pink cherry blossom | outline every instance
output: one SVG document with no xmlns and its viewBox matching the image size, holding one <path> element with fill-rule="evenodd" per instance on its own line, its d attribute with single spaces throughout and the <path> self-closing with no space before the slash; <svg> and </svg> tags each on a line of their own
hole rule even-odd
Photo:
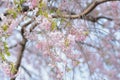
<svg viewBox="0 0 120 80">
<path fill-rule="evenodd" d="M 17 20 L 13 20 L 10 25 L 8 29 L 8 33 L 10 33 L 11 34 L 13 30 L 14 30 L 17 25 L 18 27 L 19 21 Z"/>
<path fill-rule="evenodd" d="M 30 9 L 31 9 L 35 8 L 38 4 L 38 0 L 32 0 L 31 3 Z"/>
</svg>

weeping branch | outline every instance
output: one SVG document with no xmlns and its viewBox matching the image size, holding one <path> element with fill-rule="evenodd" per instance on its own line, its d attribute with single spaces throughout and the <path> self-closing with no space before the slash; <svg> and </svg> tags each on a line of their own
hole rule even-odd
<svg viewBox="0 0 120 80">
<path fill-rule="evenodd" d="M 86 46 L 94 48 L 100 50 L 100 48 L 91 44 L 80 41 L 76 41 L 76 42 L 79 46 L 81 44 L 82 45 L 86 45 Z"/>
<path fill-rule="evenodd" d="M 21 66 L 24 70 L 29 76 L 30 77 L 32 77 L 31 73 L 22 65 Z"/>
<path fill-rule="evenodd" d="M 21 45 L 21 49 L 18 55 L 17 60 L 15 65 L 16 71 L 13 73 L 14 75 L 17 74 L 18 71 L 21 64 L 21 63 L 23 56 L 25 48 L 27 41 L 27 40 L 24 35 L 25 31 L 25 27 L 30 23 L 31 23 L 32 20 L 31 20 L 27 22 L 20 27 L 22 27 L 21 32 L 22 38 L 23 36 L 23 41 L 20 43 L 23 43 L 19 45 Z M 17 78 L 15 77 L 13 78 L 11 78 L 11 80 L 15 80 Z"/>
<path fill-rule="evenodd" d="M 81 18 L 79 19 L 84 19 L 84 15 L 85 17 L 86 15 L 85 19 L 91 20 L 89 19 L 89 15 L 88 17 L 87 15 L 91 12 L 99 5 L 106 2 L 115 1 L 120 1 L 120 0 L 96 0 L 92 2 L 82 13 L 78 14 L 72 14 L 74 15 L 66 14 L 56 14 L 51 16 L 54 18 L 63 18 L 74 19 Z M 96 21 L 97 20 L 101 18 L 104 18 L 109 20 L 109 18 L 105 17 L 101 16 L 103 17 L 93 18 L 92 17 L 92 21 Z M 93 20 L 93 19 L 94 19 L 95 20 Z M 111 20 L 111 19 L 110 18 L 110 20 Z"/>
<path fill-rule="evenodd" d="M 19 43 L 21 46 L 22 47 L 20 53 L 19 51 L 18 58 L 17 59 L 15 69 L 16 67 L 16 72 L 14 72 L 14 76 L 18 71 L 20 66 L 21 66 L 21 62 L 24 54 L 24 52 L 26 48 L 24 47 L 26 47 L 27 39 L 26 39 L 24 34 L 26 31 L 26 29 L 29 24 L 33 24 L 32 25 L 29 31 L 31 32 L 36 26 L 37 24 L 37 22 L 33 21 L 33 19 L 32 19 L 30 20 L 29 20 L 24 23 L 24 20 L 22 25 L 21 23 L 22 30 L 21 28 L 21 34 L 23 38 L 23 41 L 20 43 Z M 10 80 L 15 80 L 17 78 L 15 77 Z M 32 22 L 33 23 L 31 23 L 31 22 Z"/>
<path fill-rule="evenodd" d="M 81 19 L 82 19 L 93 22 L 97 22 L 101 19 L 105 19 L 111 21 L 114 19 L 104 16 L 101 16 L 103 15 L 96 17 L 94 17 L 90 15 L 87 15 L 83 17 L 79 17 L 75 19 Z M 70 17 L 72 15 L 76 15 L 76 13 L 64 10 L 60 10 L 61 14 L 60 12 L 61 16 L 63 11 L 64 12 L 69 13 L 66 15 L 69 15 L 69 17 L 66 18 L 69 18 L 70 20 L 70 18 L 73 19 L 75 18 Z M 50 7 L 50 10 L 54 10 L 55 12 L 59 9 L 55 7 L 54 7 Z M 52 15 L 53 18 L 64 18 L 60 16 L 54 15 Z M 66 14 L 63 13 L 65 16 Z M 64 17 L 65 19 L 66 17 Z"/>
</svg>

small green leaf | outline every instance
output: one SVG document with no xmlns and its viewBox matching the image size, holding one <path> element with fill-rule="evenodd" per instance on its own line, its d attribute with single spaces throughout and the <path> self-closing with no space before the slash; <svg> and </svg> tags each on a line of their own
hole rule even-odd
<svg viewBox="0 0 120 80">
<path fill-rule="evenodd" d="M 42 14 L 46 17 L 48 17 L 48 13 L 46 11 Z"/>
<path fill-rule="evenodd" d="M 44 9 L 46 9 L 46 4 L 42 2 L 41 3 L 40 2 L 38 6 L 39 10 L 37 14 L 40 15 L 42 15 L 46 17 L 48 17 L 48 12 Z"/>
<path fill-rule="evenodd" d="M 6 59 L 4 55 L 1 56 L 3 61 L 7 60 Z"/>
<path fill-rule="evenodd" d="M 20 12 L 22 9 L 21 5 L 19 4 L 17 7 L 17 11 Z"/>
<path fill-rule="evenodd" d="M 4 24 L 2 27 L 3 30 L 6 31 L 7 31 L 8 27 L 8 25 Z"/>
<path fill-rule="evenodd" d="M 19 1 L 15 0 L 14 1 L 15 4 L 19 4 Z"/>
<path fill-rule="evenodd" d="M 66 38 L 64 43 L 66 47 L 68 47 L 70 43 L 71 42 L 67 39 Z"/>
<path fill-rule="evenodd" d="M 55 12 L 59 15 L 61 15 L 61 11 L 59 9 Z"/>
<path fill-rule="evenodd" d="M 8 46 L 6 42 L 4 42 L 4 50 L 7 56 L 10 56 L 10 54 Z"/>
<path fill-rule="evenodd" d="M 9 70 L 13 73 L 17 72 L 16 71 L 15 64 L 13 63 L 11 63 L 11 70 Z"/>
<path fill-rule="evenodd" d="M 8 15 L 14 16 L 12 17 L 15 18 L 17 17 L 17 12 L 15 10 L 11 9 L 10 9 L 8 10 L 7 11 Z"/>
<path fill-rule="evenodd" d="M 57 29 L 57 23 L 54 21 L 52 21 L 51 28 L 52 31 L 56 29 Z"/>
<path fill-rule="evenodd" d="M 20 0 L 20 4 L 23 4 L 25 1 L 26 0 Z"/>
<path fill-rule="evenodd" d="M 21 5 L 26 1 L 24 0 L 14 0 L 14 3 L 17 5 Z"/>
<path fill-rule="evenodd" d="M 40 15 L 43 15 L 43 13 L 42 9 L 39 9 L 38 13 L 36 14 Z"/>
<path fill-rule="evenodd" d="M 5 55 L 4 57 L 3 53 L 0 53 L 0 56 L 4 62 L 6 60 Z"/>
<path fill-rule="evenodd" d="M 41 9 L 47 6 L 46 5 L 46 4 L 42 2 L 40 4 L 39 2 L 38 8 Z"/>
<path fill-rule="evenodd" d="M 6 53 L 7 56 L 10 56 L 10 52 L 8 50 Z"/>
<path fill-rule="evenodd" d="M 21 5 L 26 1 L 24 0 L 18 0 L 20 1 L 14 0 L 14 2 L 16 6 L 17 10 L 16 8 L 17 12 L 23 11 L 22 10 L 22 6 Z"/>
<path fill-rule="evenodd" d="M 51 8 L 50 13 L 54 13 L 54 9 L 53 11 Z"/>
</svg>

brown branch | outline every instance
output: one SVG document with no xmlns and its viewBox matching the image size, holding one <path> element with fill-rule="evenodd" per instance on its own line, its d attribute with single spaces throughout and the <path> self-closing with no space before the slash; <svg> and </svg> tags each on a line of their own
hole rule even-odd
<svg viewBox="0 0 120 80">
<path fill-rule="evenodd" d="M 85 16 L 83 19 L 93 22 L 97 22 L 101 19 L 105 19 L 111 21 L 114 19 L 104 16 L 101 16 L 95 17 L 88 15 L 89 16 Z"/>
<path fill-rule="evenodd" d="M 32 76 L 28 70 L 22 65 L 21 64 L 21 68 L 23 68 L 25 72 L 30 76 L 28 77 L 32 77 Z"/>
<path fill-rule="evenodd" d="M 22 26 L 21 32 L 21 36 L 22 34 L 23 40 L 21 45 L 21 49 L 18 55 L 18 56 L 15 67 L 16 69 L 17 70 L 13 73 L 14 75 L 17 74 L 18 71 L 21 64 L 22 59 L 24 52 L 27 41 L 27 40 L 24 35 L 25 29 L 25 28 L 31 21 L 32 20 L 29 21 L 24 24 L 22 24 L 21 28 Z M 15 77 L 13 78 L 11 78 L 11 80 L 15 80 L 17 78 Z"/>
<path fill-rule="evenodd" d="M 100 48 L 96 46 L 83 42 L 79 41 L 76 41 L 76 42 L 79 46 L 81 44 L 82 45 L 86 45 L 86 46 L 94 48 L 99 50 Z"/>
<path fill-rule="evenodd" d="M 30 33 L 36 26 L 37 25 L 37 22 L 33 21 L 33 19 L 29 20 L 27 22 L 24 23 L 24 21 L 23 22 L 24 24 L 21 24 L 22 29 L 21 29 L 21 34 L 23 38 L 23 41 L 21 43 L 19 43 L 21 45 L 22 48 L 21 49 L 20 53 L 18 54 L 17 62 L 16 62 L 16 66 L 15 67 L 16 68 L 16 72 L 14 72 L 14 76 L 18 71 L 20 66 L 21 66 L 21 62 L 24 54 L 25 48 L 26 47 L 27 39 L 25 37 L 24 34 L 26 31 L 27 26 L 30 24 L 31 25 L 31 28 L 30 28 Z M 15 80 L 16 79 L 16 77 L 13 78 L 11 80 Z M 32 22 L 32 23 L 31 22 Z M 31 23 L 31 24 L 30 23 Z"/>
<path fill-rule="evenodd" d="M 81 52 L 82 50 L 83 56 L 84 58 L 86 63 L 87 63 L 89 71 L 90 71 L 90 76 L 92 73 L 91 68 L 89 63 L 87 62 L 89 61 L 88 58 L 88 57 L 83 47 L 80 43 L 81 42 L 76 41 L 77 44 L 80 50 Z"/>
<path fill-rule="evenodd" d="M 100 16 L 95 19 L 97 20 L 102 19 L 106 19 L 110 21 L 114 20 L 112 19 L 104 16 Z"/>
<path fill-rule="evenodd" d="M 97 22 L 98 20 L 100 20 L 100 19 L 107 19 L 107 20 L 112 21 L 113 19 L 110 18 L 105 16 L 98 16 L 98 17 L 94 17 L 90 15 L 84 16 L 84 17 L 80 17 L 81 19 L 87 20 L 92 22 Z M 65 10 L 60 10 L 61 13 L 62 14 L 62 12 L 66 12 L 67 14 L 69 14 L 69 17 L 70 15 L 76 15 L 76 13 Z M 50 7 L 50 10 L 54 10 L 56 12 L 59 9 L 55 7 Z M 64 15 L 67 15 L 63 13 Z M 53 15 L 54 16 L 54 15 Z M 54 18 L 54 17 L 53 18 Z"/>
<path fill-rule="evenodd" d="M 65 15 L 61 14 L 57 14 L 51 16 L 54 18 L 63 18 L 74 19 L 79 18 L 83 19 L 83 17 L 87 15 L 91 12 L 99 5 L 106 2 L 113 1 L 120 1 L 120 0 L 95 0 L 97 1 L 93 1 L 82 13 L 78 14 L 68 15 L 70 14 L 63 14 Z"/>
</svg>

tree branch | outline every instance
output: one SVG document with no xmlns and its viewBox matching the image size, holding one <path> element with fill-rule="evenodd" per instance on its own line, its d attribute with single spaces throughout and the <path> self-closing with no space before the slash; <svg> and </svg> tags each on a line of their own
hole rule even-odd
<svg viewBox="0 0 120 80">
<path fill-rule="evenodd" d="M 97 22 L 98 20 L 100 20 L 100 19 L 106 19 L 110 21 L 112 21 L 113 19 L 105 16 L 98 16 L 98 17 L 94 17 L 90 15 L 87 15 L 88 16 L 80 17 L 81 19 L 87 20 L 92 22 Z M 60 12 L 61 12 L 62 15 L 62 12 L 66 12 L 68 16 L 69 15 L 70 16 L 70 15 L 76 15 L 76 13 L 73 12 L 67 11 L 66 10 L 61 10 Z M 56 12 L 59 9 L 55 7 L 50 7 L 50 10 L 54 10 Z M 52 17 L 55 18 L 53 14 Z M 64 15 L 67 15 L 63 13 Z M 59 17 L 58 17 L 59 18 Z M 78 18 L 79 18 L 79 17 Z"/>
<path fill-rule="evenodd" d="M 96 46 L 83 42 L 79 41 L 76 41 L 76 43 L 80 45 L 80 44 L 85 45 L 89 47 L 91 47 L 99 50 L 100 48 Z"/>
<path fill-rule="evenodd" d="M 26 29 L 28 25 L 31 23 L 31 27 L 29 31 L 31 32 L 36 27 L 37 24 L 37 22 L 33 21 L 34 19 L 30 19 L 30 20 L 26 21 L 25 22 L 23 21 L 23 24 L 21 24 L 22 29 L 21 29 L 21 34 L 23 38 L 23 41 L 21 43 L 19 43 L 21 46 L 22 48 L 19 54 L 18 54 L 17 62 L 16 62 L 16 66 L 15 67 L 16 68 L 16 72 L 14 72 L 14 76 L 18 72 L 20 66 L 21 66 L 21 61 L 22 61 L 23 55 L 24 54 L 25 48 L 26 47 L 27 39 L 26 39 L 24 34 L 26 32 Z M 15 80 L 16 79 L 16 77 L 12 78 L 11 80 Z M 31 23 L 32 22 L 32 23 Z"/>
<path fill-rule="evenodd" d="M 29 77 L 33 77 L 32 76 L 28 70 L 22 65 L 21 66 L 24 70 L 29 76 Z"/>
<path fill-rule="evenodd" d="M 22 38 L 23 36 L 23 41 L 21 45 L 21 50 L 18 55 L 18 56 L 15 67 L 16 69 L 16 70 L 13 74 L 15 75 L 18 71 L 21 64 L 22 59 L 24 52 L 27 41 L 27 40 L 24 35 L 25 29 L 25 28 L 31 21 L 32 20 L 29 21 L 24 24 L 22 24 L 21 28 L 22 26 L 21 32 Z M 11 80 L 15 80 L 17 78 L 15 77 L 13 78 L 11 78 Z"/>
<path fill-rule="evenodd" d="M 82 13 L 78 14 L 68 15 L 70 14 L 59 14 L 61 15 L 57 14 L 51 16 L 54 18 L 63 18 L 74 19 L 79 18 L 83 19 L 84 16 L 86 16 L 96 8 L 96 6 L 97 6 L 103 3 L 111 1 L 120 1 L 120 0 L 95 0 L 97 1 L 93 1 Z"/>
</svg>

